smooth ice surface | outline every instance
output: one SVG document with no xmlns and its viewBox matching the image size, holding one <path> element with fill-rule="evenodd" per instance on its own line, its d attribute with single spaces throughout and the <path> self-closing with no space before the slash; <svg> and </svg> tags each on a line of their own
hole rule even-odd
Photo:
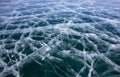
<svg viewBox="0 0 120 77">
<path fill-rule="evenodd" d="M 0 77 L 120 77 L 120 0 L 0 0 Z"/>
</svg>

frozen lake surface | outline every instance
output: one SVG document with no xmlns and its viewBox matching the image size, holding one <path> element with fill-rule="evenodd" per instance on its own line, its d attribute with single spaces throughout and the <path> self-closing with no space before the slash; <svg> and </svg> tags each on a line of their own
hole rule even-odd
<svg viewBox="0 0 120 77">
<path fill-rule="evenodd" d="M 120 77 L 120 0 L 0 0 L 0 77 Z"/>
</svg>

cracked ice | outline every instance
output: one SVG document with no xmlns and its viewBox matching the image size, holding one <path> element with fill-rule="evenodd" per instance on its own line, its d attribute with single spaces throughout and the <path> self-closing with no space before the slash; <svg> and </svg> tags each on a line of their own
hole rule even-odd
<svg viewBox="0 0 120 77">
<path fill-rule="evenodd" d="M 104 0 L 1 0 L 0 3 L 0 77 L 120 77 L 120 4 L 120 0 L 108 0 L 110 1 Z"/>
</svg>

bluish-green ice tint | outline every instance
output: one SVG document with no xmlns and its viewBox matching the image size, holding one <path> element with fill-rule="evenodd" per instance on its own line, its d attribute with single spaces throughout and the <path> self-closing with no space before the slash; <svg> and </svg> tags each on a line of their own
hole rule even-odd
<svg viewBox="0 0 120 77">
<path fill-rule="evenodd" d="M 120 77 L 120 0 L 0 0 L 0 77 Z"/>
</svg>

